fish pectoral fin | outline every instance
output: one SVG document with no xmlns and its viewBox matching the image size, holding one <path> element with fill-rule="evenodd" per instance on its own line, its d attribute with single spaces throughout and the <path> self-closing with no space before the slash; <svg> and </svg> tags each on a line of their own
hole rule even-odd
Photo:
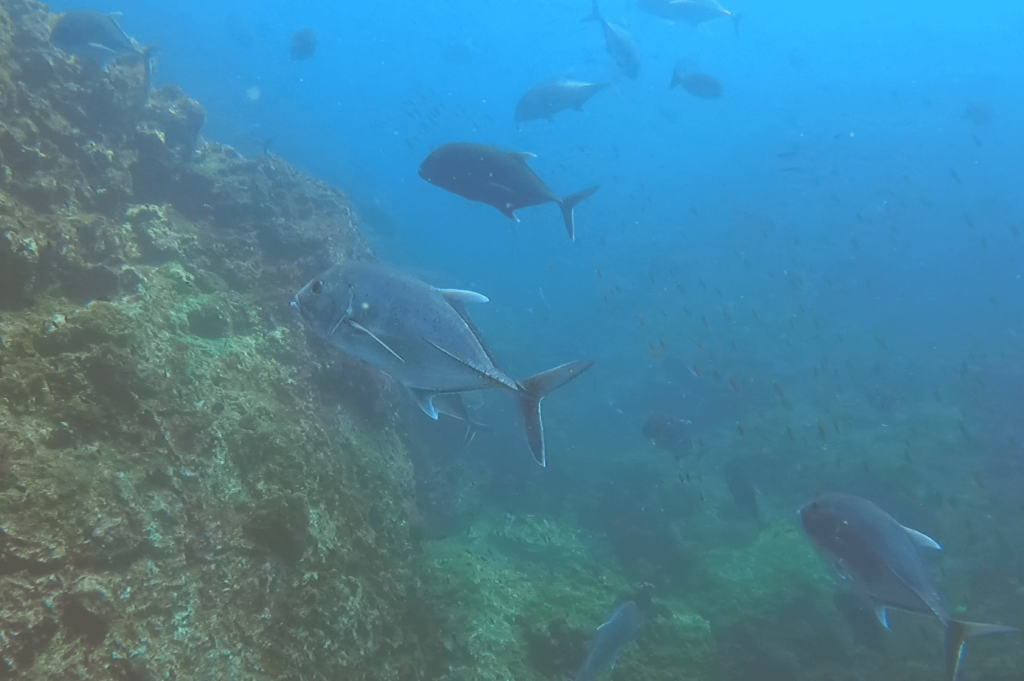
<svg viewBox="0 0 1024 681">
<path fill-rule="evenodd" d="M 115 50 L 105 45 L 98 43 L 93 42 L 86 44 L 90 47 L 94 49 L 112 54 L 116 54 Z"/>
<path fill-rule="evenodd" d="M 879 604 L 875 604 L 874 609 L 875 614 L 878 620 L 884 628 L 888 630 L 890 628 L 887 619 L 887 611 L 886 606 Z"/>
<path fill-rule="evenodd" d="M 462 303 L 488 303 L 490 299 L 479 293 L 467 290 L 453 289 L 438 289 L 449 302 L 454 301 Z"/>
<path fill-rule="evenodd" d="M 416 401 L 421 410 L 428 416 L 434 420 L 438 420 L 438 412 L 433 404 L 432 400 L 436 393 L 425 390 L 413 388 L 409 388 L 410 392 Z"/>
<path fill-rule="evenodd" d="M 400 361 L 404 363 L 405 361 L 401 356 L 378 337 L 364 326 L 352 319 L 346 319 L 345 322 L 350 327 L 367 335 L 379 344 L 396 358 Z"/>
<path fill-rule="evenodd" d="M 907 527 L 902 528 L 909 534 L 914 544 L 920 547 L 928 548 L 938 550 L 942 550 L 942 548 L 935 540 L 920 532 Z"/>
<path fill-rule="evenodd" d="M 517 388 L 472 362 L 458 356 L 442 347 L 430 339 L 424 338 L 424 340 L 439 351 L 456 361 L 474 371 L 484 378 L 492 382 L 497 386 L 515 390 Z"/>
</svg>

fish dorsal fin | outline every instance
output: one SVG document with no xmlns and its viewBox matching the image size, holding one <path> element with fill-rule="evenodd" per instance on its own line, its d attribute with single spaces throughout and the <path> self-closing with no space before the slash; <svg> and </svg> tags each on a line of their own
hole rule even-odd
<svg viewBox="0 0 1024 681">
<path fill-rule="evenodd" d="M 399 354 L 373 333 L 361 324 L 351 319 L 346 319 L 345 322 L 350 327 L 367 335 L 379 344 L 396 358 L 400 361 L 404 363 L 405 361 Z"/>
<path fill-rule="evenodd" d="M 453 289 L 439 289 L 442 294 L 450 303 L 454 301 L 461 303 L 488 303 L 490 299 L 479 293 L 467 290 Z"/>
<path fill-rule="evenodd" d="M 524 163 L 525 163 L 530 159 L 538 157 L 536 154 L 529 152 L 509 152 L 512 156 L 518 159 Z"/>
<path fill-rule="evenodd" d="M 914 544 L 920 547 L 928 548 L 938 550 L 942 550 L 942 548 L 935 540 L 920 532 L 907 527 L 904 527 Z"/>
<path fill-rule="evenodd" d="M 518 392 L 518 387 L 508 378 L 487 370 L 487 369 L 456 355 L 429 339 L 424 338 L 425 341 L 441 352 L 474 371 L 480 375 L 498 386 L 508 388 Z"/>
<path fill-rule="evenodd" d="M 112 19 L 118 19 L 123 16 L 123 12 L 117 11 L 113 12 L 107 13 L 104 15 Z"/>
</svg>

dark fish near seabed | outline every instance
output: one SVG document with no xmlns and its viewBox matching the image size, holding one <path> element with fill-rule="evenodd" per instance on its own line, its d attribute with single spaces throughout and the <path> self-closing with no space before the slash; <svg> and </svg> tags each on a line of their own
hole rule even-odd
<svg viewBox="0 0 1024 681">
<path fill-rule="evenodd" d="M 673 72 L 670 84 L 670 89 L 680 84 L 689 94 L 702 99 L 717 99 L 722 97 L 724 91 L 718 80 L 709 75 L 701 73 L 688 73 L 677 68 Z"/>
<path fill-rule="evenodd" d="M 674 454 L 677 459 L 693 453 L 693 445 L 689 429 L 692 424 L 691 421 L 656 412 L 649 415 L 642 428 L 642 435 L 653 444 Z"/>
<path fill-rule="evenodd" d="M 290 55 L 292 60 L 303 60 L 311 58 L 315 55 L 317 47 L 317 40 L 316 33 L 310 28 L 303 28 L 298 30 L 292 35 L 290 45 Z"/>
<path fill-rule="evenodd" d="M 584 21 L 595 20 L 602 24 L 607 50 L 621 70 L 631 79 L 635 80 L 638 76 L 640 68 L 639 54 L 635 43 L 624 27 L 608 22 L 600 13 L 597 0 L 592 0 L 592 14 L 584 19 Z"/>
<path fill-rule="evenodd" d="M 434 150 L 420 165 L 419 176 L 428 182 L 465 198 L 492 206 L 511 219 L 519 221 L 514 212 L 521 208 L 553 202 L 559 205 L 568 234 L 574 240 L 574 207 L 597 191 L 597 185 L 562 198 L 557 197 L 526 163 L 532 154 L 503 151 L 493 146 L 473 143 L 448 143 Z"/>
<path fill-rule="evenodd" d="M 920 548 L 942 549 L 934 540 L 921 533 L 903 526 L 873 503 L 851 495 L 830 493 L 804 506 L 799 512 L 804 530 L 823 557 L 833 565 L 842 577 L 850 579 L 857 591 L 873 607 L 880 622 L 888 628 L 886 609 L 893 608 L 919 614 L 936 616 L 945 626 L 945 665 L 947 681 L 955 681 L 959 676 L 966 638 L 970 636 L 1018 631 L 1012 627 L 959 621 L 950 616 L 938 594 L 934 582 L 920 554 Z"/>
<path fill-rule="evenodd" d="M 50 36 L 51 43 L 65 52 L 90 58 L 106 70 L 108 62 L 130 55 L 144 60 L 148 86 L 150 70 L 150 54 L 152 47 L 143 48 L 125 34 L 117 22 L 120 13 L 104 14 L 89 10 L 74 10 L 67 12 L 60 17 L 54 26 Z"/>
<path fill-rule="evenodd" d="M 695 27 L 704 22 L 728 16 L 733 21 L 735 30 L 738 36 L 740 16 L 727 10 L 716 0 L 638 0 L 636 4 L 638 9 L 672 21 L 682 21 Z"/>
<path fill-rule="evenodd" d="M 607 83 L 592 83 L 569 80 L 541 83 L 528 90 L 520 99 L 516 106 L 515 121 L 522 122 L 538 119 L 553 120 L 554 115 L 561 111 L 571 109 L 582 111 L 583 104 L 600 90 L 607 86 Z"/>
<path fill-rule="evenodd" d="M 628 601 L 616 609 L 608 620 L 599 627 L 596 634 L 588 645 L 586 659 L 573 681 L 594 681 L 607 670 L 613 669 L 624 648 L 639 634 L 643 626 L 643 617 L 637 605 L 632 601 Z"/>
<path fill-rule="evenodd" d="M 755 520 L 760 520 L 757 498 L 757 491 L 747 472 L 746 468 L 740 461 L 732 461 L 725 466 L 723 470 L 726 480 L 727 487 L 734 501 L 735 506 L 740 515 L 748 519 Z"/>
<path fill-rule="evenodd" d="M 513 380 L 498 368 L 466 309 L 466 304 L 488 302 L 484 296 L 470 291 L 438 289 L 412 277 L 378 264 L 350 262 L 330 268 L 298 291 L 290 306 L 304 325 L 335 348 L 375 366 L 409 389 L 423 411 L 434 420 L 440 410 L 470 421 L 460 394 L 490 388 L 502 388 L 514 394 L 523 419 L 527 442 L 538 464 L 547 465 L 540 407 L 543 398 L 590 367 L 593 362 L 571 362 L 520 381 Z"/>
</svg>

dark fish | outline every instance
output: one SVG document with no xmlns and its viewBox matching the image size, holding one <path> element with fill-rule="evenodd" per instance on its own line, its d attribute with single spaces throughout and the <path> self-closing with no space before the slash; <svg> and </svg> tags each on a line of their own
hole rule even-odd
<svg viewBox="0 0 1024 681">
<path fill-rule="evenodd" d="M 971 103 L 966 106 L 962 119 L 978 126 L 984 126 L 991 122 L 993 115 L 993 111 L 990 105 L 983 103 Z"/>
<path fill-rule="evenodd" d="M 689 429 L 692 424 L 691 421 L 656 412 L 649 415 L 642 428 L 642 435 L 653 444 L 672 453 L 677 457 L 687 456 L 693 453 L 693 444 Z"/>
<path fill-rule="evenodd" d="M 448 143 L 434 150 L 422 163 L 419 169 L 419 176 L 434 185 L 468 199 L 492 206 L 511 219 L 519 221 L 514 212 L 521 208 L 552 202 L 558 203 L 569 237 L 574 240 L 574 220 L 573 211 L 576 205 L 597 191 L 598 185 L 562 198 L 557 197 L 526 163 L 533 154 L 503 151 L 493 146 L 473 143 Z"/>
<path fill-rule="evenodd" d="M 466 304 L 488 302 L 484 296 L 470 291 L 439 289 L 386 267 L 368 263 L 350 262 L 330 268 L 298 291 L 290 305 L 303 324 L 329 344 L 384 371 L 412 393 L 422 410 L 434 420 L 442 410 L 469 421 L 464 402 L 447 397 L 434 404 L 435 397 L 491 388 L 502 388 L 515 394 L 532 454 L 542 467 L 546 461 L 540 405 L 543 398 L 590 367 L 593 362 L 572 362 L 519 381 L 513 380 L 498 368 L 466 309 Z"/>
<path fill-rule="evenodd" d="M 316 33 L 310 28 L 303 28 L 298 30 L 292 35 L 290 45 L 290 55 L 292 60 L 303 60 L 311 58 L 315 55 L 317 46 L 317 40 Z"/>
<path fill-rule="evenodd" d="M 759 512 L 757 500 L 757 491 L 748 474 L 745 467 L 739 461 L 732 461 L 724 467 L 723 471 L 728 489 L 733 498 L 736 508 L 743 517 L 754 520 L 759 520 Z"/>
<path fill-rule="evenodd" d="M 538 119 L 553 120 L 554 115 L 561 111 L 571 109 L 582 111 L 583 104 L 597 92 L 607 86 L 607 83 L 591 83 L 567 80 L 543 83 L 528 90 L 520 99 L 516 106 L 515 121 L 520 122 Z"/>
<path fill-rule="evenodd" d="M 607 50 L 621 70 L 631 79 L 635 80 L 638 76 L 640 68 L 639 54 L 635 43 L 624 27 L 608 22 L 600 13 L 597 0 L 592 0 L 592 14 L 584 19 L 584 21 L 593 20 L 600 22 L 603 27 Z"/>
<path fill-rule="evenodd" d="M 701 73 L 690 73 L 684 72 L 677 68 L 673 72 L 670 84 L 670 89 L 680 84 L 689 94 L 702 99 L 717 99 L 722 97 L 724 90 L 718 81 L 712 76 Z"/>
<path fill-rule="evenodd" d="M 82 55 L 95 61 L 106 71 L 108 63 L 125 56 L 133 56 L 143 59 L 145 64 L 148 84 L 150 71 L 150 55 L 152 47 L 143 48 L 125 34 L 117 22 L 120 13 L 104 14 L 89 10 L 74 10 L 64 13 L 54 26 L 50 36 L 51 43 L 68 54 Z"/>
<path fill-rule="evenodd" d="M 728 16 L 733 22 L 738 36 L 740 16 L 727 10 L 716 0 L 638 0 L 636 4 L 638 9 L 672 21 L 682 21 L 695 27 L 704 22 Z"/>
<path fill-rule="evenodd" d="M 643 617 L 635 602 L 628 601 L 616 609 L 608 620 L 599 626 L 596 634 L 588 645 L 587 657 L 573 681 L 594 681 L 608 669 L 613 669 L 624 648 L 639 634 L 643 626 Z"/>
<path fill-rule="evenodd" d="M 920 548 L 941 549 L 935 541 L 921 533 L 903 526 L 873 503 L 851 495 L 831 493 L 812 501 L 800 510 L 801 521 L 805 532 L 825 559 L 829 561 L 845 579 L 850 579 L 857 591 L 873 607 L 880 622 L 888 629 L 886 608 L 894 608 L 914 613 L 937 616 L 945 628 L 945 664 L 947 681 L 955 681 L 959 675 L 965 642 L 968 636 L 1018 631 L 1010 627 L 959 621 L 950 616 L 937 592 L 934 581 L 920 555 Z"/>
</svg>

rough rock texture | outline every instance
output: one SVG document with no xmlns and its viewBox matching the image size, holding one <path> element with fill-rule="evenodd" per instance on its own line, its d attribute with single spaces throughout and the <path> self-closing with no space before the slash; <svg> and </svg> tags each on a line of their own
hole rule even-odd
<svg viewBox="0 0 1024 681">
<path fill-rule="evenodd" d="M 0 0 L 0 679 L 426 679 L 439 677 L 440 641 L 418 589 L 410 530 L 411 470 L 394 428 L 390 392 L 376 376 L 312 343 L 291 319 L 287 305 L 291 292 L 331 261 L 367 255 L 344 194 L 302 175 L 272 156 L 252 161 L 198 138 L 205 111 L 172 85 L 147 94 L 140 63 L 113 65 L 109 72 L 50 47 L 47 30 L 54 17 L 28 0 Z"/>
</svg>

